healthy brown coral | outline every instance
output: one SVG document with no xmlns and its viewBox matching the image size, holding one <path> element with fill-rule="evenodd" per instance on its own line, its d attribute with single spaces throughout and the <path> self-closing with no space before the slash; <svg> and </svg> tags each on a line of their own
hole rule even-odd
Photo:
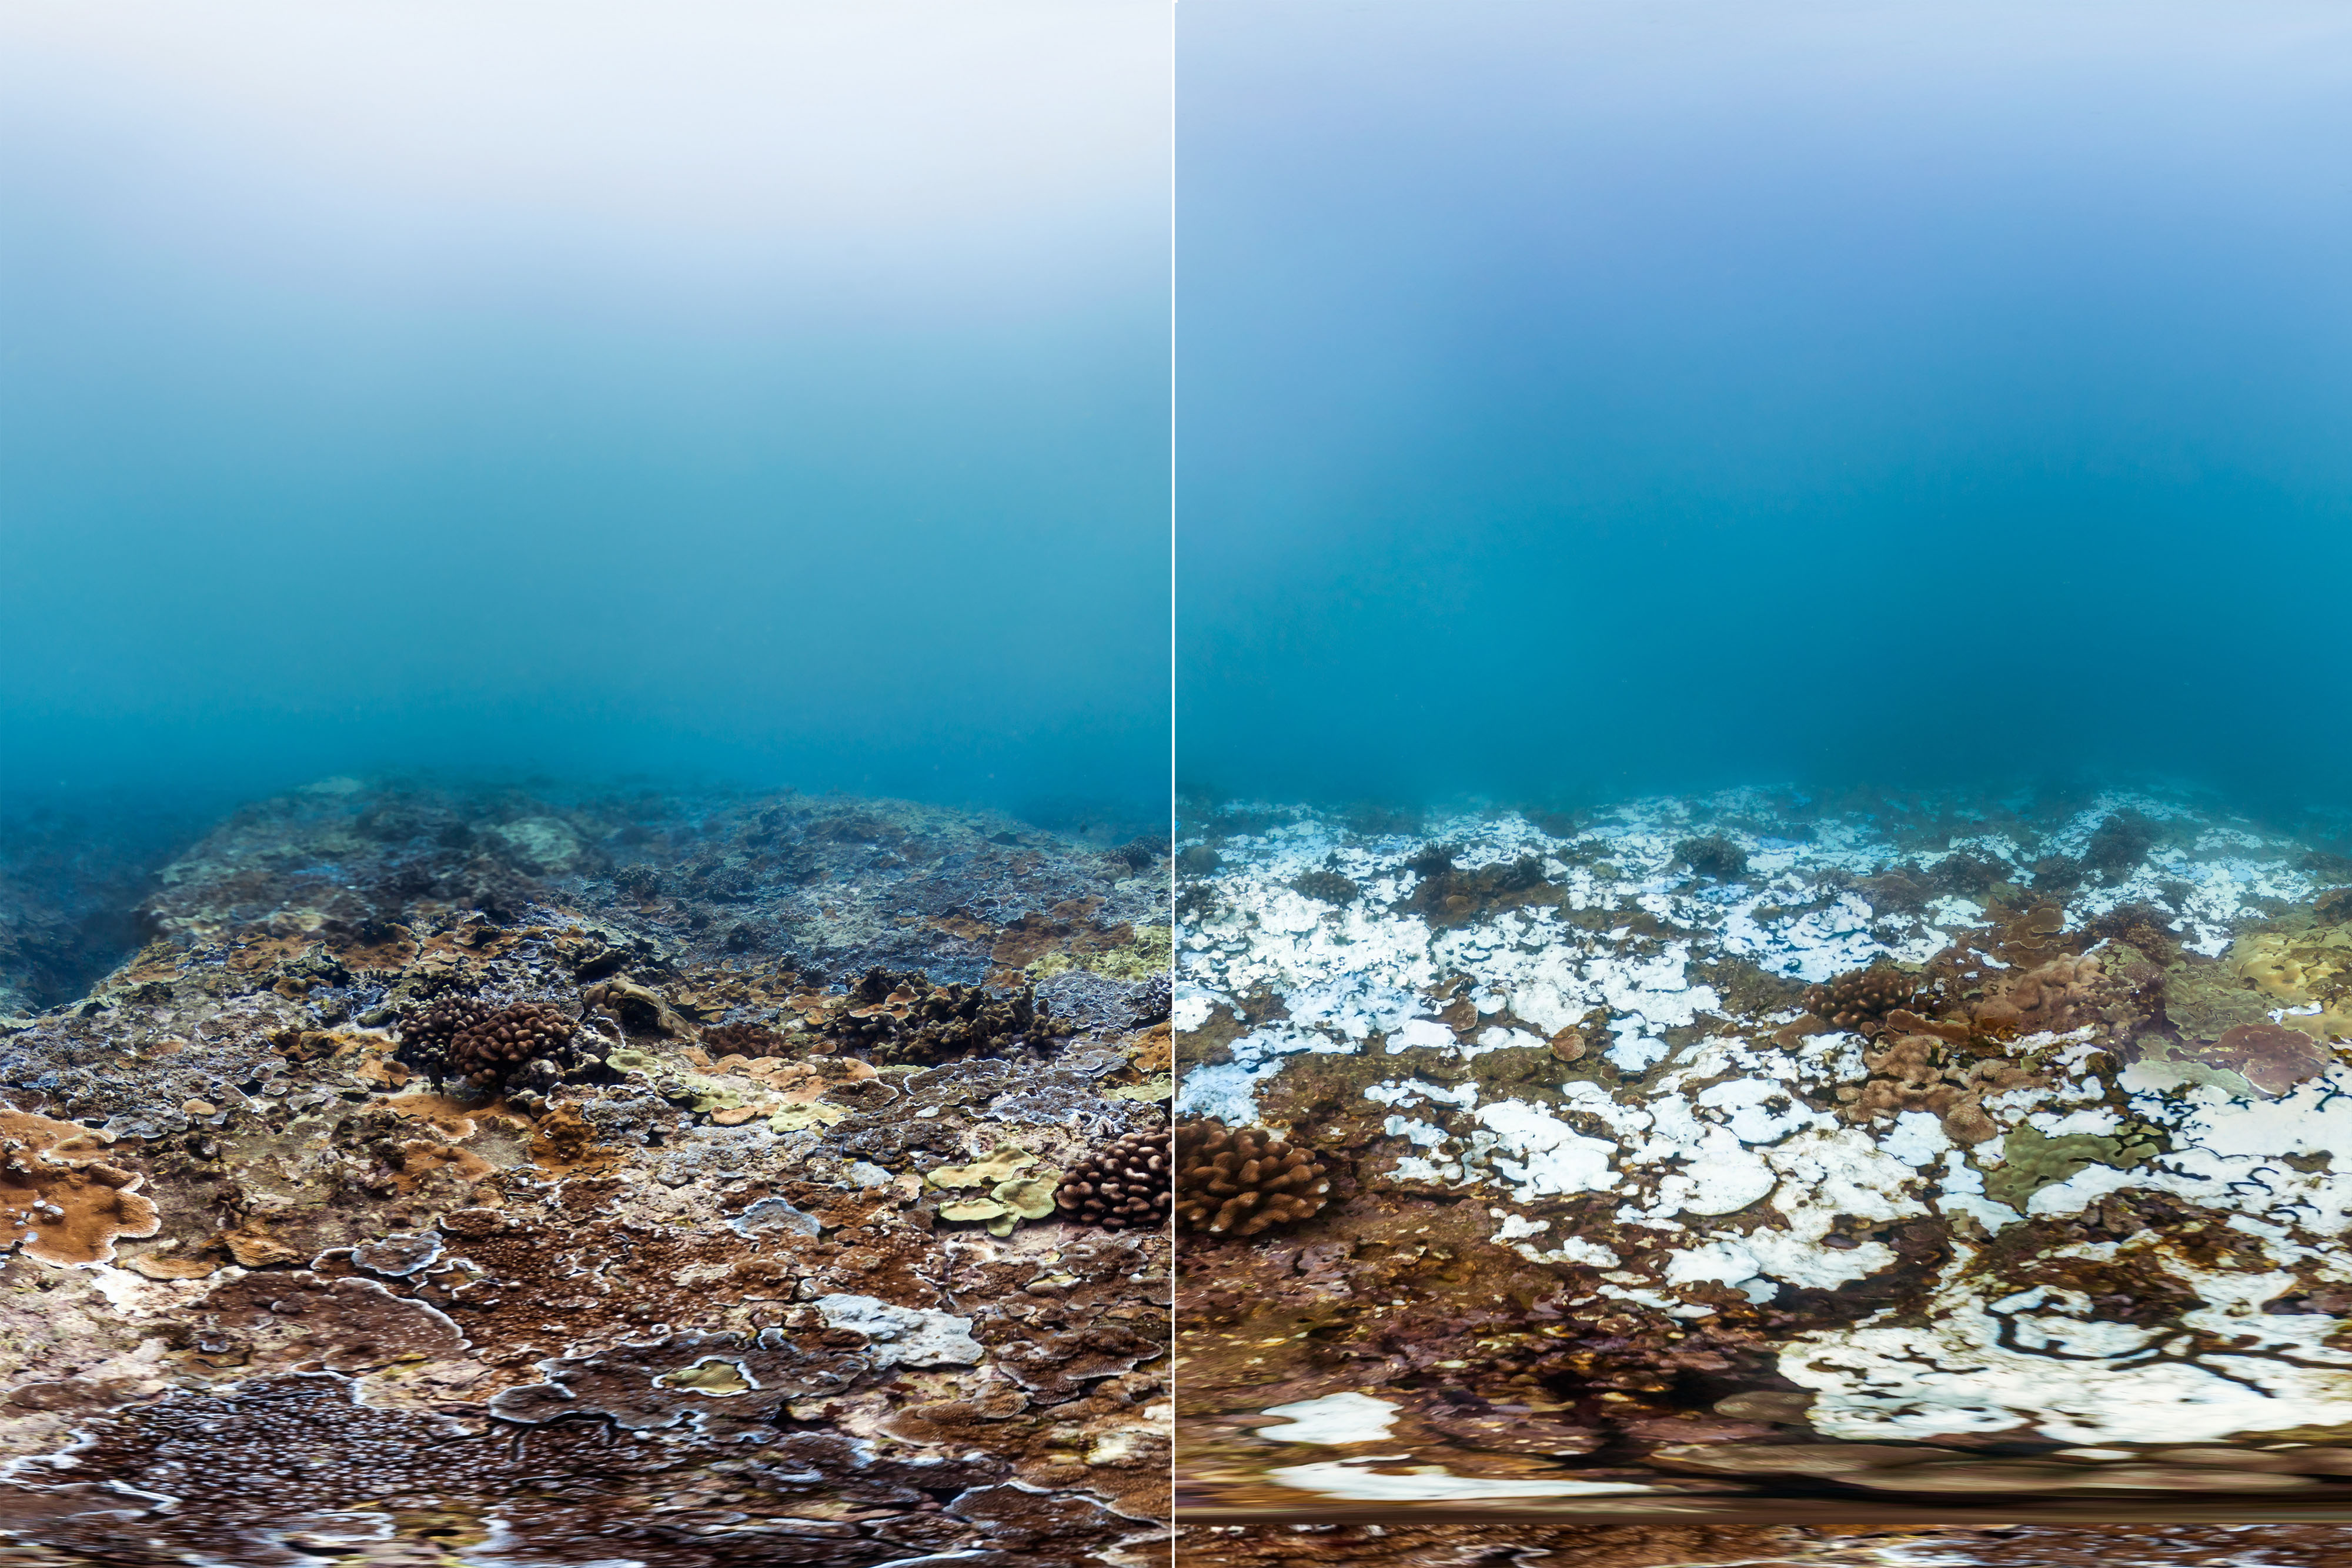
<svg viewBox="0 0 2352 1568">
<path fill-rule="evenodd" d="M 1324 1207 L 1330 1185 L 1324 1166 L 1312 1154 L 1259 1128 L 1229 1129 L 1221 1120 L 1210 1118 L 1178 1124 L 1175 1130 L 1176 1214 L 1181 1227 L 1215 1235 L 1252 1236 L 1276 1226 L 1307 1218 Z"/>
<path fill-rule="evenodd" d="M 2012 978 L 2000 994 L 1990 997 L 1975 1009 L 1974 1016 L 1979 1027 L 2019 1033 L 2061 1032 L 2102 1020 L 2104 1006 L 2114 999 L 2116 988 L 2106 985 L 2102 958 L 2095 954 L 2077 957 L 2057 957 Z"/>
<path fill-rule="evenodd" d="M 751 1060 L 781 1055 L 786 1048 L 785 1038 L 765 1026 L 751 1023 L 733 1023 L 709 1028 L 702 1031 L 701 1039 L 704 1049 L 715 1057 L 734 1053 Z"/>
<path fill-rule="evenodd" d="M 575 1021 L 562 1009 L 548 1004 L 519 1004 L 500 1010 L 457 1033 L 450 1041 L 449 1059 L 452 1071 L 478 1086 L 491 1087 L 502 1082 L 516 1068 L 536 1057 L 552 1057 L 562 1052 L 576 1029 Z"/>
<path fill-rule="evenodd" d="M 471 996 L 446 995 L 425 1005 L 404 1010 L 397 1029 L 404 1050 L 416 1059 L 418 1064 L 428 1068 L 446 1061 L 450 1043 L 456 1035 L 487 1019 L 496 1009 L 488 1003 Z"/>
<path fill-rule="evenodd" d="M 1070 1218 L 1114 1228 L 1164 1226 L 1172 1202 L 1170 1158 L 1170 1133 L 1163 1128 L 1158 1132 L 1131 1134 L 1086 1156 L 1069 1169 L 1056 1193 L 1056 1206 Z"/>
<path fill-rule="evenodd" d="M 1837 1029 L 1851 1030 L 1879 1023 L 1893 1010 L 1911 1005 L 1919 987 L 1916 977 L 1889 966 L 1878 966 L 1849 973 L 1808 988 L 1803 998 L 1808 1010 Z"/>
</svg>

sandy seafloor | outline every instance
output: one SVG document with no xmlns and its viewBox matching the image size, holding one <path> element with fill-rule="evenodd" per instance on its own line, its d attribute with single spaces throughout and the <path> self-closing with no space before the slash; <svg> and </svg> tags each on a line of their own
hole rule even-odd
<svg viewBox="0 0 2352 1568">
<path fill-rule="evenodd" d="M 1310 1220 L 1247 1239 L 1185 1238 L 1179 1286 L 1179 1504 L 1200 1563 L 1249 1562 L 1264 1529 L 1298 1561 L 1508 1562 L 1460 1534 L 1415 1547 L 1329 1546 L 1280 1521 L 1716 1521 L 1840 1528 L 2022 1520 L 2200 1524 L 2145 1561 L 2352 1562 L 2352 820 L 2256 821 L 2187 793 L 1821 800 L 1761 789 L 1541 817 L 1496 810 L 1426 815 L 1230 804 L 1184 821 L 1177 841 L 1179 1114 L 1281 1129 L 1331 1166 L 1331 1203 Z M 1748 1561 L 2134 1562 L 2073 1526 L 2074 1545 L 1828 1543 L 1738 1546 Z M 1875 968 L 1909 1006 L 1842 1026 L 1808 1010 L 1809 988 Z"/>
<path fill-rule="evenodd" d="M 1165 1238 L 1066 1221 L 1051 1201 L 1058 1174 L 1098 1145 L 1166 1125 L 1166 838 L 1041 828 L 992 813 L 839 796 L 452 789 L 332 779 L 242 808 L 143 875 L 110 863 L 101 847 L 4 846 L 9 943 L 0 945 L 0 1563 L 287 1568 L 367 1563 L 416 1568 L 696 1568 L 724 1563 L 1138 1565 L 1166 1561 L 1168 1275 Z M 419 1017 L 448 1002 L 533 1009 L 549 1043 L 490 1084 L 442 1081 Z M 110 958 L 74 944 L 134 929 L 144 940 Z"/>
</svg>

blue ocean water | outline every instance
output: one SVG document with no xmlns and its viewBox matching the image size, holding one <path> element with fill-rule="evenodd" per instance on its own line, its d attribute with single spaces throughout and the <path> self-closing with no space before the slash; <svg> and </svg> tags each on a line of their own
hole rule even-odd
<svg viewBox="0 0 2352 1568">
<path fill-rule="evenodd" d="M 13 12 L 1 54 L 0 420 L 0 719 L 8 811 L 175 818 L 331 774 L 691 778 L 1052 810 L 1087 800 L 1160 815 L 1166 779 L 1166 128 L 1164 18 L 1148 7 L 1027 6 L 986 18 L 929 7 L 580 7 L 557 28 L 534 6 L 289 8 L 256 3 L 194 16 L 142 5 Z"/>
<path fill-rule="evenodd" d="M 1991 779 L 2100 783 L 2134 776 L 2217 787 L 2253 802 L 2340 799 L 2352 744 L 2341 597 L 2352 576 L 2352 16 L 2310 4 L 1570 4 L 1194 0 L 1179 16 L 1179 775 L 1201 790 L 1250 799 L 1588 796 L 1772 781 L 1946 786 Z"/>
</svg>

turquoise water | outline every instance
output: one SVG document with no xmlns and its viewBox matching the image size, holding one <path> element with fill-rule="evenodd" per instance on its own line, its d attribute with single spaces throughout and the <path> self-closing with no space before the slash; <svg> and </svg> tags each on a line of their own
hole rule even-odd
<svg viewBox="0 0 2352 1568">
<path fill-rule="evenodd" d="M 1180 15 L 1179 775 L 1207 792 L 1258 799 L 1586 798 L 1778 780 L 1938 786 L 1992 779 L 2097 785 L 2132 777 L 2217 786 L 2253 802 L 2341 798 L 2351 653 L 2336 604 L 2352 576 L 2352 300 L 2344 283 L 2352 241 L 2352 18 L 2315 5 L 1424 5 L 1197 0 Z"/>
<path fill-rule="evenodd" d="M 999 804 L 1164 801 L 1166 707 L 1165 102 L 1132 87 L 1165 76 L 1165 25 L 1148 6 L 929 20 L 802 7 L 708 7 L 688 24 L 629 7 L 589 7 L 551 37 L 530 6 L 279 14 L 252 5 L 196 20 L 119 7 L 14 13 L 0 54 L 0 535 L 8 610 L 0 620 L 0 725 L 10 802 L 262 793 L 331 774 L 654 775 Z"/>
</svg>

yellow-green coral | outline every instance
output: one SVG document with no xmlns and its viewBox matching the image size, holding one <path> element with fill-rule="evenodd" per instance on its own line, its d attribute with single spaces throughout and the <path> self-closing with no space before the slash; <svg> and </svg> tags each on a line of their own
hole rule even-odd
<svg viewBox="0 0 2352 1568">
<path fill-rule="evenodd" d="M 716 1079 L 681 1068 L 647 1050 L 624 1046 L 607 1056 L 607 1067 L 620 1074 L 642 1076 L 663 1097 L 700 1115 L 747 1104 L 747 1094 Z"/>
<path fill-rule="evenodd" d="M 2119 1129 L 2121 1136 L 2081 1134 L 2047 1137 L 2031 1126 L 2021 1124 L 2005 1134 L 2002 1163 L 1983 1176 L 1986 1196 L 2022 1213 L 2033 1192 L 2066 1180 L 2095 1163 L 2121 1169 L 2139 1165 L 2158 1149 L 2147 1130 L 2128 1125 Z"/>
<path fill-rule="evenodd" d="M 969 1166 L 942 1167 L 927 1174 L 926 1182 L 938 1188 L 989 1187 L 987 1197 L 961 1198 L 940 1205 L 939 1218 L 954 1222 L 982 1222 L 996 1236 L 1009 1235 L 1022 1220 L 1045 1218 L 1055 1211 L 1055 1194 L 1060 1181 L 1060 1172 L 1023 1175 L 1036 1164 L 1036 1157 L 1011 1144 L 1000 1144 L 988 1156 Z"/>
<path fill-rule="evenodd" d="M 1098 952 L 1077 954 L 1060 952 L 1049 953 L 1027 966 L 1024 973 L 1034 983 L 1078 968 L 1119 980 L 1139 981 L 1168 972 L 1172 964 L 1172 927 L 1162 925 L 1138 927 L 1128 943 Z"/>
</svg>

